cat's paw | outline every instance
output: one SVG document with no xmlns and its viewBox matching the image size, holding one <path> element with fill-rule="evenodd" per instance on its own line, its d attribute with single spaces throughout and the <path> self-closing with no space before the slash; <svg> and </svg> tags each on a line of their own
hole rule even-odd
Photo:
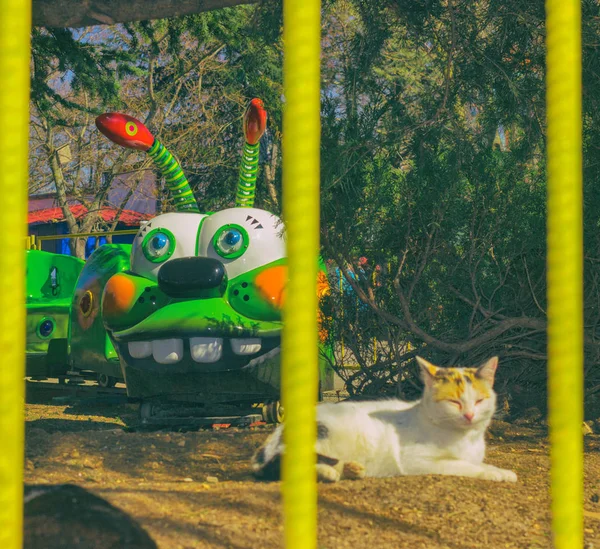
<svg viewBox="0 0 600 549">
<path fill-rule="evenodd" d="M 357 462 L 351 461 L 344 463 L 343 467 L 342 478 L 347 479 L 355 480 L 365 478 L 366 470 L 364 466 Z"/>
<path fill-rule="evenodd" d="M 336 482 L 340 480 L 340 473 L 336 469 L 331 466 L 324 464 L 316 464 L 317 476 L 317 480 L 321 482 L 332 483 Z"/>
<path fill-rule="evenodd" d="M 486 466 L 483 470 L 478 477 L 487 480 L 501 482 L 517 482 L 517 475 L 512 471 L 507 469 L 503 469 L 491 466 Z"/>
</svg>

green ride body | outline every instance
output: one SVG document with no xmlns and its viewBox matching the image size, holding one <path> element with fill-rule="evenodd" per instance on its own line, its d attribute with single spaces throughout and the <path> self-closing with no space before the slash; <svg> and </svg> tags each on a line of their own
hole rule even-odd
<svg viewBox="0 0 600 549">
<path fill-rule="evenodd" d="M 70 313 L 73 291 L 85 262 L 74 257 L 54 254 L 38 250 L 27 250 L 26 255 L 27 274 L 26 283 L 26 373 L 30 376 L 62 375 L 66 372 L 68 365 L 68 345 Z"/>
<path fill-rule="evenodd" d="M 102 315 L 101 303 L 103 290 L 107 282 L 113 275 L 127 270 L 130 266 L 131 245 L 125 244 L 105 244 L 94 251 L 85 264 L 77 282 L 72 299 L 70 321 L 70 364 L 74 369 L 89 370 L 121 379 L 123 378 L 118 354 L 104 327 Z M 82 308 L 91 294 L 91 304 L 89 309 Z"/>
</svg>

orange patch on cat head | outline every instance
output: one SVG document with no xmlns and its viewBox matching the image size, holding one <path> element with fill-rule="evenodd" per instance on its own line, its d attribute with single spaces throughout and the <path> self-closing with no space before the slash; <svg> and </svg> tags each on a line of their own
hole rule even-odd
<svg viewBox="0 0 600 549">
<path fill-rule="evenodd" d="M 450 368 L 442 368 L 434 365 L 418 356 L 417 359 L 422 371 L 423 380 L 427 388 L 432 391 L 435 400 L 459 400 L 462 396 L 467 386 L 472 386 L 484 398 L 488 398 L 492 389 L 493 383 L 493 377 L 497 364 L 497 358 L 494 358 L 487 362 L 479 368 L 456 367 Z"/>
<path fill-rule="evenodd" d="M 491 387 L 485 382 L 477 376 L 477 369 L 473 368 L 439 368 L 432 386 L 435 400 L 446 400 L 450 399 L 459 400 L 469 384 L 484 398 L 489 398 Z"/>
</svg>

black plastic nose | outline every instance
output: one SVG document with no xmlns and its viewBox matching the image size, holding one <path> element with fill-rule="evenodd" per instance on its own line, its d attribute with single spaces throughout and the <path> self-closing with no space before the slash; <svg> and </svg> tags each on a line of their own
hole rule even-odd
<svg viewBox="0 0 600 549">
<path fill-rule="evenodd" d="M 216 259 L 203 257 L 187 257 L 172 260 L 165 263 L 160 269 L 158 275 L 158 284 L 161 290 L 173 297 L 198 297 L 205 298 L 222 296 L 227 285 L 226 271 L 222 262 Z"/>
</svg>

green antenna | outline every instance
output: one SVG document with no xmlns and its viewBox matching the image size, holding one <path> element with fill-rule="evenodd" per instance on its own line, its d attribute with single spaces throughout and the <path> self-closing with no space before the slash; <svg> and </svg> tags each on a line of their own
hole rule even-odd
<svg viewBox="0 0 600 549">
<path fill-rule="evenodd" d="M 167 148 L 155 138 L 142 122 L 130 116 L 118 113 L 106 113 L 96 117 L 96 125 L 101 132 L 112 141 L 126 148 L 145 151 L 158 167 L 165 178 L 167 187 L 173 199 L 178 212 L 200 212 L 197 203 L 184 173 L 180 165 Z"/>
<path fill-rule="evenodd" d="M 253 207 L 255 198 L 255 193 L 260 147 L 260 140 L 266 128 L 267 117 L 267 113 L 264 108 L 262 100 L 254 98 L 250 103 L 244 115 L 244 129 L 245 141 L 242 154 L 242 161 L 239 174 L 239 180 L 236 195 L 235 207 Z"/>
</svg>

